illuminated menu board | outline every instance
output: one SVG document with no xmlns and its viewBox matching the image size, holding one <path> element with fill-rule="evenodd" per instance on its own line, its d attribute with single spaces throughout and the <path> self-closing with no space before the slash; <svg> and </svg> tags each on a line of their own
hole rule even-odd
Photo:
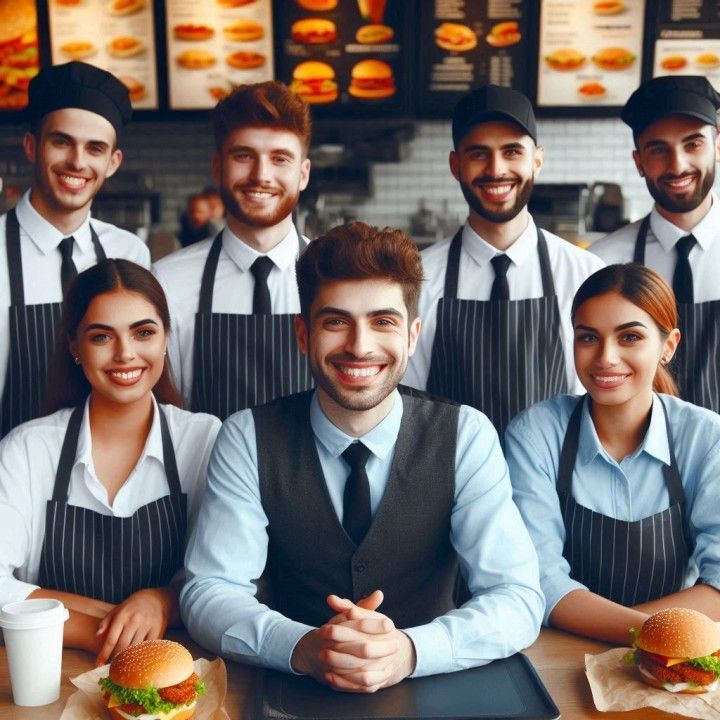
<svg viewBox="0 0 720 720">
<path fill-rule="evenodd" d="M 448 115 L 459 98 L 476 87 L 489 83 L 513 88 L 528 93 L 533 45 L 529 30 L 533 4 L 519 0 L 489 0 L 485 2 L 465 2 L 461 0 L 424 0 L 421 5 L 417 104 L 420 115 Z"/>
<path fill-rule="evenodd" d="M 274 79 L 274 50 L 271 0 L 206 0 L 201 3 L 196 0 L 166 0 L 166 26 L 168 69 L 169 103 L 170 109 L 210 109 L 237 85 Z"/>
<path fill-rule="evenodd" d="M 368 115 L 398 114 L 406 111 L 409 94 L 410 70 L 410 53 L 405 39 L 415 11 L 414 3 L 403 0 L 280 0 L 276 27 L 280 52 L 278 77 L 285 82 L 319 114 Z"/>
<path fill-rule="evenodd" d="M 644 33 L 645 0 L 542 0 L 540 17 L 537 100 L 538 107 L 564 106 L 572 107 L 622 106 L 641 81 L 642 54 Z"/>
<path fill-rule="evenodd" d="M 154 16 L 152 0 L 50 0 L 48 8 L 49 16 L 51 53 L 53 64 L 65 63 L 71 60 L 80 60 L 114 73 L 128 88 L 133 109 L 158 109 L 157 71 Z"/>
<path fill-rule="evenodd" d="M 720 0 L 671 0 L 670 2 L 658 3 L 656 14 L 657 19 L 654 44 L 653 77 L 664 75 L 704 75 L 720 91 Z"/>
<path fill-rule="evenodd" d="M 37 27 L 37 9 L 35 0 L 0 0 L 0 111 L 9 110 L 20 110 L 28 105 L 28 86 L 31 79 L 37 74 L 39 66 Z"/>
</svg>

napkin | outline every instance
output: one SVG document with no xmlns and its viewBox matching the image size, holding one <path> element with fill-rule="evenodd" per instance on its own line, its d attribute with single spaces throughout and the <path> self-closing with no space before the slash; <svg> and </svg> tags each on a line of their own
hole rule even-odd
<svg viewBox="0 0 720 720">
<path fill-rule="evenodd" d="M 621 711 L 636 710 L 643 707 L 653 707 L 664 711 L 702 720 L 720 720 L 720 691 L 696 695 L 676 694 L 649 686 L 640 679 L 636 667 L 624 665 L 623 659 L 629 648 L 617 648 L 598 655 L 585 654 L 585 667 L 596 708 L 601 711 Z"/>
<path fill-rule="evenodd" d="M 59 720 L 109 720 L 102 690 L 98 684 L 99 679 L 108 675 L 109 665 L 105 665 L 70 679 L 78 689 L 68 700 Z M 223 706 L 227 687 L 226 669 L 223 660 L 219 658 L 211 662 L 202 658 L 194 661 L 195 672 L 205 682 L 207 690 L 197 701 L 194 720 L 230 720 Z"/>
</svg>

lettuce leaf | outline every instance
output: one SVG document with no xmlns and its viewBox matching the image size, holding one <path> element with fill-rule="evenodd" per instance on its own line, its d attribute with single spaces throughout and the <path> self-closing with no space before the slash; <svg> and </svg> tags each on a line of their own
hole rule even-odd
<svg viewBox="0 0 720 720">
<path fill-rule="evenodd" d="M 635 665 L 639 664 L 639 662 L 635 648 L 631 650 L 627 651 L 623 658 L 623 663 L 626 665 Z"/>
<path fill-rule="evenodd" d="M 103 690 L 113 695 L 122 704 L 135 704 L 142 705 L 149 714 L 161 712 L 168 712 L 176 708 L 189 703 L 176 704 L 163 699 L 159 694 L 157 689 L 152 687 L 138 689 L 128 688 L 117 684 L 111 681 L 108 676 L 97 681 Z M 199 680 L 196 684 L 196 691 L 198 696 L 206 692 L 206 687 L 203 681 Z"/>
<path fill-rule="evenodd" d="M 694 658 L 689 660 L 688 663 L 693 666 L 705 670 L 714 672 L 716 675 L 720 676 L 720 657 L 716 656 L 704 656 L 702 657 Z"/>
</svg>

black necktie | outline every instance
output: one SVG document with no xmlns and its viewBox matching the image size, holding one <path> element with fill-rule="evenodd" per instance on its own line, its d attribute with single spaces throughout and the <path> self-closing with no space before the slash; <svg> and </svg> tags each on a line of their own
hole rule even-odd
<svg viewBox="0 0 720 720">
<path fill-rule="evenodd" d="M 495 273 L 495 278 L 492 287 L 490 301 L 509 300 L 509 288 L 507 280 L 507 271 L 511 261 L 509 257 L 505 254 L 500 254 L 493 257 L 491 260 Z"/>
<path fill-rule="evenodd" d="M 366 463 L 371 451 L 359 441 L 350 445 L 341 455 L 350 467 L 350 472 L 345 485 L 343 500 L 343 526 L 356 545 L 360 545 L 371 524 L 371 515 L 369 483 L 365 468 Z"/>
<path fill-rule="evenodd" d="M 74 239 L 72 235 L 61 240 L 58 247 L 62 256 L 61 271 L 61 280 L 63 295 L 65 294 L 68 286 L 78 273 L 72 259 Z"/>
<path fill-rule="evenodd" d="M 694 297 L 693 278 L 689 260 L 689 254 L 696 242 L 694 235 L 690 234 L 679 239 L 676 244 L 677 260 L 675 270 L 673 276 L 673 289 L 678 303 L 694 303 Z"/>
<path fill-rule="evenodd" d="M 257 315 L 266 314 L 271 314 L 272 311 L 270 293 L 267 283 L 268 276 L 274 264 L 272 260 L 266 256 L 261 256 L 254 261 L 251 267 L 251 271 L 255 279 L 255 283 L 253 297 L 253 314 Z"/>
</svg>

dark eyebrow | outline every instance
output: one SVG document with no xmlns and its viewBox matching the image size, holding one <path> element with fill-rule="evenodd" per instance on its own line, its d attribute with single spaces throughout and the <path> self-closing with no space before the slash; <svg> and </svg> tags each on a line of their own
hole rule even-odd
<svg viewBox="0 0 720 720">
<path fill-rule="evenodd" d="M 650 139 L 643 147 L 643 149 L 646 149 L 654 147 L 666 146 L 668 144 L 667 141 L 660 139 Z M 700 132 L 696 132 L 686 136 L 682 138 L 681 142 L 686 143 L 693 140 L 701 139 L 706 140 L 706 136 Z"/>
<path fill-rule="evenodd" d="M 317 316 L 332 315 L 339 315 L 345 317 L 352 317 L 352 314 L 348 311 L 343 309 L 330 306 L 326 306 L 317 310 L 315 314 Z M 366 313 L 366 317 L 373 317 L 385 315 L 390 315 L 402 318 L 403 316 L 401 312 L 394 308 L 385 308 L 383 309 L 372 310 Z"/>
<path fill-rule="evenodd" d="M 490 146 L 481 144 L 476 144 L 466 147 L 463 151 L 463 153 L 467 153 L 472 152 L 476 150 L 489 150 L 493 149 Z M 502 145 L 500 149 L 504 150 L 511 149 L 525 149 L 525 146 L 519 142 L 514 141 Z"/>
<path fill-rule="evenodd" d="M 76 138 L 66 133 L 59 131 L 52 131 L 47 134 L 51 137 L 67 140 L 71 142 L 76 142 Z M 110 147 L 109 143 L 103 140 L 97 139 L 90 139 L 87 144 L 90 144 L 106 148 Z"/>
<path fill-rule="evenodd" d="M 647 329 L 646 325 L 639 321 L 630 321 L 630 322 L 619 325 L 614 328 L 616 332 L 631 328 L 632 327 L 641 327 Z M 593 332 L 597 332 L 597 329 L 590 326 L 580 325 L 576 325 L 574 329 L 577 330 L 583 330 Z"/>
<path fill-rule="evenodd" d="M 87 332 L 93 330 L 100 330 L 113 331 L 114 329 L 112 326 L 99 323 L 92 323 L 85 328 L 83 332 Z M 137 327 L 148 324 L 158 326 L 158 323 L 152 319 L 149 318 L 141 320 L 132 323 L 129 327 L 130 329 L 134 329 Z"/>
</svg>

